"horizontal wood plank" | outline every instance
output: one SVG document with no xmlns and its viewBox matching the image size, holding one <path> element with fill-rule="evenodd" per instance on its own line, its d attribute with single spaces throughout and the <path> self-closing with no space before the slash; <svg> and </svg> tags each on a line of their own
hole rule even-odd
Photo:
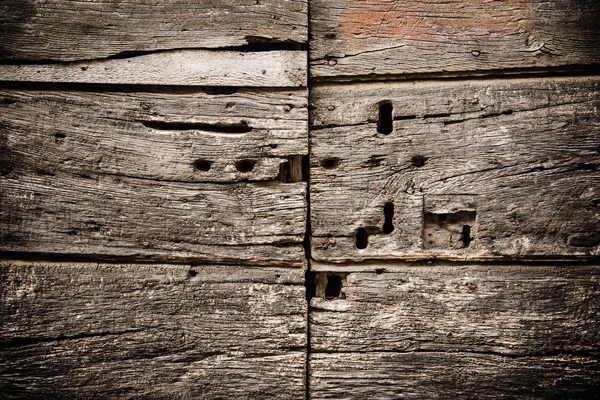
<svg viewBox="0 0 600 400">
<path fill-rule="evenodd" d="M 512 358 L 498 355 L 466 353 L 402 353 L 371 352 L 357 353 L 310 354 L 310 399 L 419 399 L 442 398 L 481 399 L 515 398 L 522 399 L 596 399 L 600 388 L 600 361 L 597 354 L 585 356 L 557 355 Z"/>
<path fill-rule="evenodd" d="M 291 87 L 306 86 L 306 52 L 302 51 L 239 52 L 229 51 L 182 50 L 124 58 L 85 62 L 45 64 L 0 65 L 0 80 L 22 82 L 53 82 L 151 85 L 215 86 L 270 87 Z"/>
<path fill-rule="evenodd" d="M 3 398 L 88 398 L 92 397 L 145 398 L 253 398 L 303 399 L 305 382 L 306 310 L 302 271 L 277 268 L 262 268 L 174 265 L 124 265 L 3 261 L 0 265 L 0 279 L 2 283 L 0 315 L 0 383 Z"/>
<path fill-rule="evenodd" d="M 290 156 L 300 156 L 307 153 L 307 93 L 305 89 L 276 90 L 241 88 L 221 92 L 217 89 L 184 89 L 161 93 L 128 92 L 78 91 L 0 88 L 0 139 L 3 146 L 1 167 L 3 175 L 15 168 L 43 171 L 48 175 L 61 172 L 83 175 L 116 175 L 163 181 L 202 182 L 222 182 L 272 180 L 278 177 L 282 164 L 288 162 Z M 241 161 L 249 162 L 247 168 L 238 168 Z"/>
<path fill-rule="evenodd" d="M 461 72 L 486 73 L 508 72 L 521 69 L 541 69 L 553 67 L 592 65 L 600 63 L 600 55 L 597 44 L 599 33 L 597 21 L 600 17 L 600 5 L 596 0 L 570 1 L 517 0 L 484 2 L 473 0 L 427 0 L 315 0 L 310 2 L 311 28 L 311 76 L 315 78 L 366 79 L 389 75 L 399 76 L 424 73 L 449 74 Z"/>
<path fill-rule="evenodd" d="M 521 79 L 418 83 L 394 83 L 316 86 L 312 91 L 311 170 L 311 200 L 312 254 L 315 259 L 334 262 L 349 262 L 369 259 L 426 258 L 466 259 L 592 257 L 600 254 L 600 152 L 597 132 L 600 128 L 600 81 L 595 78 Z"/>
<path fill-rule="evenodd" d="M 0 58 L 19 60 L 57 60 L 64 61 L 98 59 L 132 53 L 176 49 L 222 48 L 233 46 L 306 43 L 307 37 L 307 0 L 248 0 L 239 1 L 222 0 L 202 1 L 170 0 L 157 2 L 150 0 L 131 0 L 115 2 L 76 2 L 64 0 L 52 0 L 41 2 L 30 0 L 9 0 L 0 5 Z"/>
<path fill-rule="evenodd" d="M 304 237 L 306 214 L 305 183 L 295 174 L 290 180 L 285 173 L 307 152 L 306 90 L 245 89 L 224 93 L 193 89 L 168 93 L 129 93 L 7 89 L 1 91 L 0 139 L 2 143 L 0 184 L 2 203 L 0 231 L 0 251 L 75 254 L 106 257 L 133 257 L 137 259 L 178 260 L 185 258 L 215 262 L 279 262 L 304 265 L 304 255 L 300 244 Z"/>
<path fill-rule="evenodd" d="M 600 328 L 596 320 L 600 310 L 600 267 L 585 265 L 546 266 L 504 265 L 466 265 L 414 266 L 376 263 L 370 266 L 371 272 L 344 272 L 343 267 L 334 272 L 317 272 L 317 294 L 311 301 L 310 322 L 311 350 L 317 352 L 420 351 L 495 353 L 515 356 L 600 351 Z M 325 288 L 335 283 L 336 278 L 341 284 L 335 297 L 326 297 Z"/>
</svg>

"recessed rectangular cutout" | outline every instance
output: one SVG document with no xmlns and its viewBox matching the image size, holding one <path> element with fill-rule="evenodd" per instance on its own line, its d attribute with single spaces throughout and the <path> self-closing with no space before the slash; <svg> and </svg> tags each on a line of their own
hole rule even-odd
<svg viewBox="0 0 600 400">
<path fill-rule="evenodd" d="M 462 249 L 471 247 L 475 238 L 474 235 L 476 224 L 476 211 L 458 211 L 451 213 L 436 213 L 426 212 L 424 215 L 423 240 L 423 247 L 426 249 Z"/>
</svg>

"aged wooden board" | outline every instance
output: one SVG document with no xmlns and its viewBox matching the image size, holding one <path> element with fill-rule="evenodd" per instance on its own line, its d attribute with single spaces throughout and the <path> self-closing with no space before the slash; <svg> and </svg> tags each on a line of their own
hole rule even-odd
<svg viewBox="0 0 600 400">
<path fill-rule="evenodd" d="M 318 352 L 417 351 L 434 351 L 492 353 L 511 355 L 535 355 L 562 352 L 600 351 L 600 327 L 597 322 L 600 312 L 600 267 L 585 265 L 546 266 L 502 265 L 467 265 L 411 266 L 392 264 L 373 264 L 369 272 L 326 272 L 317 273 L 317 294 L 311 301 L 310 322 L 311 350 Z M 341 284 L 336 293 L 332 293 L 336 278 Z M 324 292 L 329 284 L 329 293 Z"/>
<path fill-rule="evenodd" d="M 421 352 L 405 353 L 383 352 L 310 354 L 310 399 L 435 399 L 439 398 L 482 399 L 596 399 L 600 390 L 600 362 L 597 354 L 583 355 L 550 355 L 534 357 L 510 357 L 488 354 Z"/>
<path fill-rule="evenodd" d="M 302 270 L 237 267 L 218 266 L 160 265 L 125 265 L 62 263 L 32 263 L 4 261 L 0 264 L 0 385 L 3 398 L 253 398 L 303 399 L 305 382 L 306 310 Z"/>
<path fill-rule="evenodd" d="M 2 142 L 0 188 L 2 207 L 0 219 L 0 250 L 130 257 L 174 260 L 184 258 L 214 262 L 282 262 L 303 264 L 304 254 L 300 245 L 304 236 L 306 215 L 305 184 L 299 177 L 282 182 L 280 176 L 307 151 L 305 91 L 242 89 L 232 94 L 204 93 L 201 89 L 172 93 L 127 93 L 19 90 L 1 91 L 0 137 Z"/>
<path fill-rule="evenodd" d="M 509 0 L 505 1 L 451 0 L 314 0 L 310 2 L 311 48 L 311 75 L 316 78 L 332 78 L 345 79 L 425 73 L 494 72 L 527 68 L 542 69 L 547 67 L 576 66 L 600 63 L 600 53 L 597 44 L 599 34 L 600 4 L 595 0 Z"/>
<path fill-rule="evenodd" d="M 158 2 L 151 0 L 131 0 L 114 2 L 51 0 L 47 1 L 25 0 L 6 0 L 0 6 L 0 58 L 20 60 L 58 60 L 62 61 L 98 59 L 135 52 L 148 52 L 172 49 L 218 48 L 259 44 L 263 45 L 287 43 L 292 44 L 306 43 L 307 37 L 307 0 L 204 0 L 200 1 L 168 0 Z"/>
<path fill-rule="evenodd" d="M 82 175 L 117 175 L 164 181 L 209 182 L 224 182 L 266 180 L 276 179 L 283 164 L 291 157 L 307 154 L 307 92 L 303 89 L 254 89 L 184 88 L 170 92 L 107 92 L 105 87 L 97 87 L 95 91 L 16 89 L 0 89 L 0 138 L 2 145 L 2 170 L 3 176 L 13 168 L 44 171 L 49 175 L 62 171 Z M 239 162 L 247 161 L 245 168 L 240 168 Z"/>
<path fill-rule="evenodd" d="M 118 84 L 208 86 L 280 87 L 289 87 L 306 86 L 306 51 L 282 51 L 248 52 L 188 50 L 176 51 L 100 61 L 44 64 L 0 65 L 0 80 L 7 81 L 91 83 Z"/>
<path fill-rule="evenodd" d="M 311 172 L 311 198 L 312 254 L 315 259 L 337 262 L 371 259 L 416 258 L 477 259 L 528 257 L 548 258 L 597 256 L 600 252 L 600 136 L 600 80 L 587 78 L 528 79 L 340 85 L 320 85 L 312 89 Z"/>
</svg>

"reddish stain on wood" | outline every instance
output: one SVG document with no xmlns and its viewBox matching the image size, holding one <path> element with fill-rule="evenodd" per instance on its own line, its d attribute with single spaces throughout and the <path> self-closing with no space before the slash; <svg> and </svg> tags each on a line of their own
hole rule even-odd
<svg viewBox="0 0 600 400">
<path fill-rule="evenodd" d="M 342 16 L 340 22 L 341 37 L 387 37 L 396 39 L 441 41 L 457 35 L 474 35 L 507 34 L 521 32 L 532 14 L 534 5 L 528 0 L 483 1 L 479 0 L 408 0 L 404 1 L 392 0 L 353 0 Z"/>
</svg>

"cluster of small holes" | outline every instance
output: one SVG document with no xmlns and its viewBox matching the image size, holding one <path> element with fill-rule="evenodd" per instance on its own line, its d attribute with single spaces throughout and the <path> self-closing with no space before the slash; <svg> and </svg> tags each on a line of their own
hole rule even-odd
<svg viewBox="0 0 600 400">
<path fill-rule="evenodd" d="M 235 167 L 239 172 L 246 173 L 251 171 L 255 168 L 256 161 L 252 160 L 240 160 L 235 162 Z M 203 159 L 199 159 L 193 163 L 195 169 L 199 171 L 206 172 L 210 170 L 212 165 L 211 161 Z"/>
</svg>

